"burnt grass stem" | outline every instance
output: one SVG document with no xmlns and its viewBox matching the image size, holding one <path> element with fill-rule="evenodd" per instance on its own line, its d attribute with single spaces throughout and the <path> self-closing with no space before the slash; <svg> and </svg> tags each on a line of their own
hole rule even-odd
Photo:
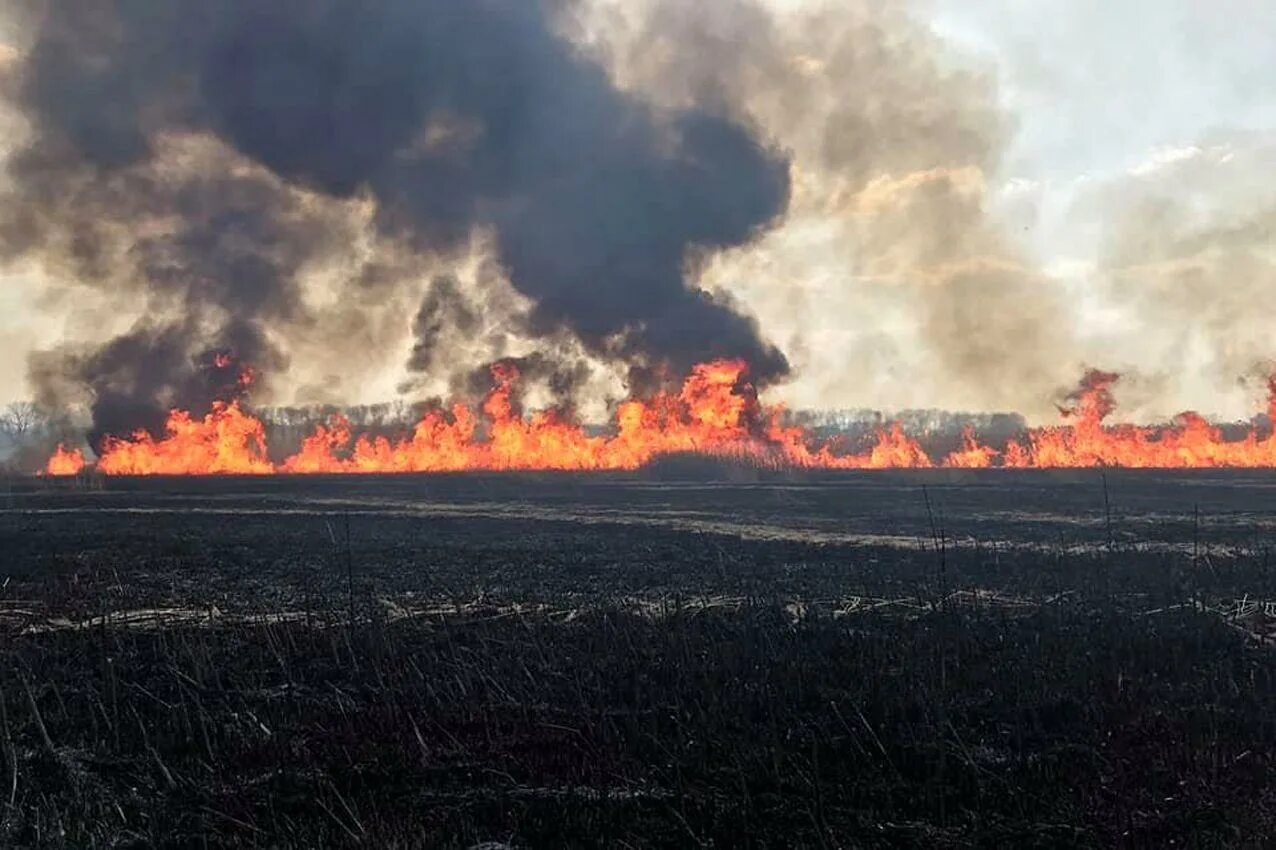
<svg viewBox="0 0 1276 850">
<path fill-rule="evenodd" d="M 0 847 L 101 847 L 1263 847 L 1276 824 L 1276 588 L 1260 518 L 1276 508 L 1268 479 L 1256 475 L 1190 482 L 1106 471 L 1100 476 L 921 479 L 866 476 L 736 484 L 497 477 L 471 482 L 430 479 L 446 510 L 433 511 L 414 479 L 379 481 L 371 508 L 359 481 L 112 483 L 110 493 L 22 492 L 14 521 L 0 524 L 0 564 L 8 581 L 0 614 Z M 1121 509 L 1119 529 L 1106 482 L 1104 517 L 1095 515 L 1095 486 L 1110 479 Z M 358 595 L 352 545 L 356 521 L 360 546 Z"/>
</svg>

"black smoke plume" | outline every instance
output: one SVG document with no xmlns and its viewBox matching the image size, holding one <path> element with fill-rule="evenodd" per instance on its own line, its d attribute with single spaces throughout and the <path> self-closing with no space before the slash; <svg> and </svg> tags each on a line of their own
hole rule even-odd
<svg viewBox="0 0 1276 850">
<path fill-rule="evenodd" d="M 460 334 L 471 334 L 478 329 L 480 320 L 475 306 L 468 301 L 462 292 L 460 284 L 453 275 L 440 275 L 432 280 L 425 294 L 413 324 L 413 334 L 416 340 L 408 362 L 409 370 L 415 372 L 432 372 L 449 354 L 441 344 L 453 330 Z"/>
<path fill-rule="evenodd" d="M 72 274 L 81 284 L 134 291 L 148 313 L 142 324 L 97 352 L 64 357 L 65 366 L 91 391 L 100 432 L 152 423 L 163 405 L 207 403 L 200 363 L 204 352 L 222 349 L 278 367 L 287 360 L 271 331 L 307 319 L 298 276 L 331 256 L 345 232 L 306 198 L 371 199 L 377 232 L 425 257 L 458 249 L 478 230 L 491 234 L 497 257 L 514 287 L 533 301 L 528 327 L 535 334 L 571 333 L 594 354 L 634 364 L 664 363 L 677 370 L 711 356 L 744 356 L 762 381 L 785 373 L 786 359 L 760 337 L 755 321 L 685 283 L 687 251 L 744 244 L 784 212 L 789 194 L 788 163 L 737 120 L 707 107 L 659 110 L 617 89 L 601 67 L 580 55 L 554 28 L 569 4 L 534 0 L 104 0 L 26 0 L 23 18 L 32 22 L 30 46 L 7 79 L 10 96 L 31 124 L 30 142 L 9 160 L 12 193 L 0 225 L 0 249 L 11 257 L 36 256 Z M 420 339 L 413 364 L 432 360 L 429 339 Z M 430 303 L 418 318 L 418 331 L 432 331 Z"/>
</svg>

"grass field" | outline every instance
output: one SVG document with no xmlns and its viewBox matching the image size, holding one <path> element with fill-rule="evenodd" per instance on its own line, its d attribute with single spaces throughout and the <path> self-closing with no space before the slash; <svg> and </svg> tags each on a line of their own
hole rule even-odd
<svg viewBox="0 0 1276 850">
<path fill-rule="evenodd" d="M 668 469 L 644 474 L 138 480 L 0 483 L 0 845 L 66 847 L 471 847 L 477 845 L 667 847 L 1261 846 L 1276 829 L 1276 569 L 1268 550 L 1276 517 L 1276 476 L 1270 473 L 950 472 L 794 476 Z"/>
</svg>

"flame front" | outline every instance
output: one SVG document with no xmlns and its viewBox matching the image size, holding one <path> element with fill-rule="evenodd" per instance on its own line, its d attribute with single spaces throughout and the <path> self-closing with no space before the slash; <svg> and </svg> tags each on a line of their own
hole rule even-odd
<svg viewBox="0 0 1276 850">
<path fill-rule="evenodd" d="M 690 453 L 747 460 L 764 466 L 814 469 L 1126 467 L 1276 467 L 1276 437 L 1252 427 L 1242 439 L 1225 440 L 1220 430 L 1195 413 L 1184 413 L 1168 426 L 1105 425 L 1114 407 L 1111 389 L 1117 375 L 1091 370 L 1061 410 L 1062 425 L 1032 429 L 1000 450 L 980 443 L 971 427 L 964 428 L 959 448 L 935 460 L 897 422 L 878 428 L 873 445 L 859 453 L 839 450 L 838 440 L 818 441 L 805 428 L 787 423 L 783 407 L 761 405 L 744 361 L 722 360 L 696 365 L 679 390 L 619 403 L 610 435 L 594 435 L 554 410 L 521 415 L 517 403 L 520 374 L 509 362 L 492 368 L 493 386 L 477 411 L 463 403 L 425 413 L 409 434 L 399 438 L 355 434 L 348 419 L 335 415 L 305 438 L 298 452 L 276 465 L 268 459 L 264 425 L 235 402 L 219 403 L 202 419 L 177 409 L 169 415 L 165 435 L 157 440 L 141 430 L 128 439 L 106 438 L 96 469 L 111 475 L 394 473 L 475 470 L 633 470 L 663 455 Z M 48 463 L 47 474 L 76 474 L 85 464 L 81 453 L 60 447 Z M 1269 417 L 1276 417 L 1276 378 L 1270 386 Z"/>
<path fill-rule="evenodd" d="M 987 468 L 992 466 L 999 453 L 994 449 L 979 443 L 971 426 L 967 425 L 962 428 L 962 447 L 948 455 L 945 459 L 943 465 L 952 468 Z"/>
<path fill-rule="evenodd" d="M 174 410 L 168 417 L 165 436 L 157 441 L 144 430 L 136 432 L 131 439 L 106 438 L 97 465 L 99 471 L 112 475 L 261 474 L 273 472 L 275 467 L 267 460 L 264 427 L 260 420 L 244 412 L 237 403 L 214 403 L 212 411 L 201 419 L 195 419 L 186 411 Z"/>
<path fill-rule="evenodd" d="M 297 473 L 388 472 L 423 472 L 469 470 L 634 470 L 658 455 L 689 452 L 748 455 L 766 460 L 771 447 L 750 433 L 750 410 L 757 405 L 754 389 L 743 380 L 747 368 L 742 361 L 720 361 L 696 366 L 677 395 L 659 394 L 647 401 L 627 400 L 617 408 L 614 436 L 592 436 L 554 411 L 540 411 L 526 418 L 518 414 L 513 400 L 520 374 L 507 362 L 493 367 L 494 385 L 477 413 L 465 404 L 454 404 L 448 412 L 430 411 L 419 421 L 409 438 L 393 442 L 385 437 L 353 437 L 348 421 L 336 416 L 304 440 L 300 452 L 281 463 L 280 471 Z"/>
<path fill-rule="evenodd" d="M 1110 387 L 1119 378 L 1116 374 L 1092 370 L 1084 377 L 1080 388 L 1070 400 L 1075 404 L 1060 411 L 1068 424 L 1031 430 L 1024 443 L 1010 441 L 1004 456 L 1004 466 L 1024 468 L 1130 467 L 1137 468 L 1276 467 L 1276 433 L 1261 435 L 1253 426 L 1240 440 L 1224 441 L 1220 430 L 1198 414 L 1190 411 L 1179 414 L 1171 425 L 1160 427 L 1149 427 L 1126 424 L 1105 425 L 1104 421 L 1115 408 Z M 1276 422 L 1276 382 L 1269 381 L 1268 421 Z"/>
<path fill-rule="evenodd" d="M 82 451 L 78 448 L 68 449 L 60 442 L 53 454 L 49 459 L 44 470 L 45 474 L 51 476 L 74 476 L 79 474 L 87 464 Z"/>
</svg>

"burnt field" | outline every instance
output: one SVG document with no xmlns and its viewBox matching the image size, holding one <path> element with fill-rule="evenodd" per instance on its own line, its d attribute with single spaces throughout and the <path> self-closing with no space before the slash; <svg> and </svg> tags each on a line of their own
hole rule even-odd
<svg viewBox="0 0 1276 850">
<path fill-rule="evenodd" d="M 475 845 L 680 847 L 1261 846 L 1276 829 L 1276 568 L 1269 550 L 1276 513 L 1276 473 L 992 472 L 783 476 L 668 469 L 637 475 L 488 475 L 370 478 L 174 479 L 0 483 L 0 809 L 0 845 L 57 847 L 248 846 L 470 847 Z"/>
</svg>

